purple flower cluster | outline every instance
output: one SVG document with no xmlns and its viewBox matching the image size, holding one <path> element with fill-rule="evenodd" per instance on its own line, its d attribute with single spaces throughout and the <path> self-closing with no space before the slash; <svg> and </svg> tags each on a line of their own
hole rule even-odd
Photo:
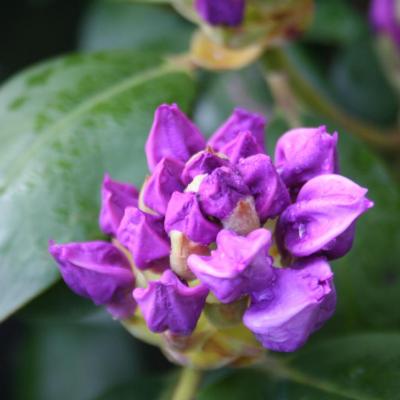
<svg viewBox="0 0 400 400">
<path fill-rule="evenodd" d="M 213 26 L 223 25 L 233 27 L 238 26 L 243 22 L 245 11 L 245 0 L 195 0 L 195 7 L 198 13 L 204 21 Z"/>
<path fill-rule="evenodd" d="M 370 11 L 370 15 L 371 21 L 376 30 L 381 33 L 388 35 L 399 48 L 400 46 L 400 5 L 395 4 L 397 0 L 372 0 Z"/>
<path fill-rule="evenodd" d="M 243 323 L 266 348 L 277 351 L 294 351 L 335 312 L 336 297 L 332 272 L 328 262 L 347 253 L 352 245 L 357 218 L 374 204 L 366 198 L 367 190 L 338 174 L 337 135 L 330 135 L 324 127 L 294 129 L 284 134 L 277 143 L 274 163 L 266 153 L 264 140 L 265 120 L 262 116 L 238 108 L 207 142 L 198 129 L 177 106 L 164 104 L 157 109 L 145 149 L 151 174 L 146 180 L 140 192 L 131 185 L 114 181 L 106 174 L 102 188 L 102 204 L 99 222 L 103 232 L 114 237 L 113 244 L 102 242 L 59 244 L 50 243 L 50 252 L 58 263 L 63 278 L 73 291 L 103 305 L 117 318 L 130 318 L 138 305 L 150 331 L 167 332 L 176 335 L 191 335 L 210 295 L 225 305 L 247 298 L 247 308 L 243 316 Z M 154 278 L 139 288 L 134 275 L 138 270 L 151 270 Z"/>
</svg>

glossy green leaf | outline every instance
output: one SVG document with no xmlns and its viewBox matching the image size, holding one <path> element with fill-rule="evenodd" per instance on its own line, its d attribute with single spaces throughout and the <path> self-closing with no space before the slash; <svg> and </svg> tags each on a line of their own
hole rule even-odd
<svg viewBox="0 0 400 400">
<path fill-rule="evenodd" d="M 233 400 L 248 398 L 255 400 L 271 399 L 288 400 L 393 400 L 400 399 L 400 334 L 369 334 L 351 336 L 344 338 L 329 340 L 296 353 L 288 364 L 287 360 L 282 363 L 275 362 L 261 371 L 249 370 L 230 372 L 204 387 L 198 400 L 214 400 L 226 398 Z"/>
<path fill-rule="evenodd" d="M 181 17 L 170 7 L 162 7 L 153 5 L 139 4 L 132 2 L 101 0 L 92 3 L 88 9 L 81 23 L 79 46 L 81 50 L 86 51 L 109 49 L 140 49 L 144 50 L 155 49 L 164 53 L 171 53 L 184 52 L 188 49 L 193 26 Z"/>
<path fill-rule="evenodd" d="M 140 186 L 147 169 L 143 150 L 145 139 L 151 126 L 154 109 L 162 102 L 177 102 L 186 111 L 194 93 L 193 81 L 187 73 L 172 66 L 153 54 L 136 52 L 114 52 L 89 55 L 74 55 L 48 62 L 23 72 L 3 86 L 0 91 L 0 205 L 1 214 L 0 235 L 0 321 L 58 279 L 58 272 L 47 252 L 47 241 L 51 238 L 61 242 L 97 239 L 100 235 L 97 225 L 99 198 L 99 189 L 104 172 L 109 171 L 114 178 L 131 181 Z"/>
</svg>

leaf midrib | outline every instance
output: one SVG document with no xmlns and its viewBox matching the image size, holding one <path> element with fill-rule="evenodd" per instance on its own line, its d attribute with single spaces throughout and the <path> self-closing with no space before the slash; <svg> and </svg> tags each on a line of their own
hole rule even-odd
<svg viewBox="0 0 400 400">
<path fill-rule="evenodd" d="M 55 132 L 61 132 L 73 122 L 77 120 L 88 111 L 100 104 L 134 87 L 145 83 L 150 80 L 175 72 L 185 72 L 185 70 L 174 67 L 170 64 L 164 63 L 157 67 L 135 75 L 126 78 L 119 82 L 115 83 L 108 88 L 94 94 L 81 103 L 76 107 L 72 109 L 61 118 L 45 129 L 41 135 L 15 159 L 14 167 L 9 169 L 0 188 L 0 194 L 5 191 L 10 184 L 15 181 L 28 162 L 42 147 L 46 142 L 52 139 Z"/>
</svg>

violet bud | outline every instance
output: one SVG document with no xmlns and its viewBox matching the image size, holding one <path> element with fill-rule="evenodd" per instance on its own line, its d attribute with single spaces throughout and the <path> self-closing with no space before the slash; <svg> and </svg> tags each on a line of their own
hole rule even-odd
<svg viewBox="0 0 400 400">
<path fill-rule="evenodd" d="M 273 218 L 279 215 L 290 203 L 290 199 L 289 194 L 285 186 L 272 163 L 270 158 L 263 154 L 258 154 L 242 160 L 237 167 L 255 200 L 255 206 L 261 222 L 265 222 L 269 218 Z"/>
<path fill-rule="evenodd" d="M 136 207 L 138 204 L 139 191 L 132 185 L 113 180 L 112 180 L 108 174 L 105 174 L 102 185 L 101 192 L 101 209 L 99 217 L 99 223 L 100 227 L 105 234 L 111 235 L 115 235 L 126 208 L 130 206 Z"/>
<path fill-rule="evenodd" d="M 207 219 L 202 213 L 200 209 L 196 195 L 193 193 L 186 193 L 174 192 L 169 203 L 165 219 L 165 229 L 168 233 L 173 230 L 181 232 L 192 241 L 196 243 L 207 245 L 215 241 L 217 235 L 221 227 L 217 224 Z"/>
<path fill-rule="evenodd" d="M 395 0 L 372 0 L 371 4 L 370 13 L 370 18 L 373 25 L 378 32 L 383 33 L 387 35 L 394 41 L 399 48 L 400 46 L 400 19 L 398 10 L 398 6 Z"/>
<path fill-rule="evenodd" d="M 220 152 L 226 155 L 229 159 L 232 164 L 236 164 L 240 159 L 264 152 L 264 150 L 260 147 L 256 141 L 256 139 L 252 133 L 248 131 L 238 133 L 236 137 L 222 147 L 221 146 Z"/>
<path fill-rule="evenodd" d="M 260 148 L 264 151 L 265 149 L 265 141 L 264 137 L 265 133 L 265 126 L 266 122 L 265 118 L 261 115 L 253 113 L 241 108 L 236 108 L 232 114 L 219 128 L 211 137 L 207 143 L 216 151 L 219 151 L 227 144 L 237 137 L 240 132 L 247 131 L 251 132 Z"/>
<path fill-rule="evenodd" d="M 185 162 L 194 154 L 205 148 L 205 140 L 199 130 L 179 108 L 176 104 L 169 105 L 163 104 L 157 108 L 151 130 L 145 146 L 145 150 L 150 171 L 154 169 L 160 160 L 165 157 L 175 158 L 180 161 Z"/>
<path fill-rule="evenodd" d="M 163 228 L 163 221 L 136 208 L 131 207 L 126 209 L 125 213 L 120 225 L 117 235 L 118 241 L 130 251 L 134 260 L 136 266 L 141 269 L 155 268 L 161 270 L 169 266 L 169 261 L 170 245 L 169 240 Z"/>
<path fill-rule="evenodd" d="M 311 333 L 320 328 L 326 320 L 332 316 L 335 310 L 336 300 L 336 295 L 333 283 L 333 274 L 328 263 L 322 258 L 302 259 L 289 268 L 275 268 L 276 280 L 266 291 L 263 297 L 256 298 L 244 315 L 243 320 L 244 324 L 252 331 L 263 346 L 270 350 L 285 352 L 291 352 L 296 350 L 306 342 Z"/>
<path fill-rule="evenodd" d="M 208 290 L 204 285 L 200 285 L 193 287 L 189 287 L 182 282 L 172 271 L 166 269 L 159 281 L 150 281 L 147 288 L 135 288 L 133 295 L 139 306 L 149 329 L 154 332 L 160 333 L 169 330 L 172 334 L 181 335 L 190 335 L 196 325 L 205 303 L 206 298 L 208 294 Z"/>
<path fill-rule="evenodd" d="M 203 20 L 209 24 L 214 26 L 223 25 L 234 27 L 240 25 L 244 19 L 245 7 L 245 0 L 196 0 L 195 5 L 196 9 Z"/>
<path fill-rule="evenodd" d="M 373 202 L 366 198 L 367 189 L 361 187 L 343 176 L 331 174 L 317 176 L 307 182 L 300 191 L 295 204 L 288 207 L 282 214 L 278 223 L 278 238 L 281 247 L 283 247 L 296 257 L 303 257 L 322 252 L 331 258 L 335 258 L 343 255 L 343 251 L 349 251 L 353 239 L 354 231 L 352 225 L 360 215 L 373 206 Z M 339 243 L 342 238 L 345 243 Z"/>
<path fill-rule="evenodd" d="M 149 179 L 146 182 L 142 190 L 142 198 L 145 205 L 146 206 L 160 215 L 165 215 L 168 203 L 173 192 L 183 190 L 183 185 L 180 179 L 184 164 L 182 162 L 172 158 L 164 157 L 157 165 Z"/>
<path fill-rule="evenodd" d="M 51 241 L 49 244 L 49 251 L 57 263 L 62 276 L 65 282 L 76 294 L 90 299 L 97 305 L 105 305 L 110 313 L 116 318 L 127 318 L 133 315 L 136 304 L 131 294 L 135 284 L 135 279 L 129 261 L 121 251 L 110 243 L 101 241 L 79 243 L 57 244 Z"/>
<path fill-rule="evenodd" d="M 194 155 L 189 159 L 184 168 L 181 177 L 181 179 L 184 185 L 188 185 L 195 177 L 200 175 L 209 174 L 217 168 L 223 166 L 229 166 L 229 161 L 223 158 L 219 155 L 213 151 L 211 147 L 209 147 L 205 150 L 200 152 Z"/>
<path fill-rule="evenodd" d="M 275 151 L 275 165 L 283 180 L 288 187 L 292 189 L 298 188 L 307 181 L 316 176 L 323 174 L 338 173 L 336 146 L 337 144 L 337 134 L 329 135 L 326 130 L 325 125 L 318 128 L 299 128 L 290 130 L 286 133 L 278 140 Z"/>
<path fill-rule="evenodd" d="M 236 300 L 245 295 L 256 293 L 264 290 L 266 286 L 270 285 L 273 281 L 272 258 L 268 255 L 268 251 L 271 244 L 271 233 L 265 229 L 256 229 L 245 237 L 240 236 L 229 230 L 222 230 L 217 237 L 217 249 L 211 252 L 211 256 L 205 256 L 191 255 L 188 259 L 188 263 L 189 267 L 196 277 L 211 290 L 211 291 L 222 303 L 229 303 Z"/>
<path fill-rule="evenodd" d="M 219 167 L 203 179 L 199 187 L 198 196 L 201 208 L 206 215 L 215 217 L 221 220 L 228 217 L 232 213 L 239 201 L 250 195 L 250 192 L 239 173 L 227 167 Z"/>
</svg>

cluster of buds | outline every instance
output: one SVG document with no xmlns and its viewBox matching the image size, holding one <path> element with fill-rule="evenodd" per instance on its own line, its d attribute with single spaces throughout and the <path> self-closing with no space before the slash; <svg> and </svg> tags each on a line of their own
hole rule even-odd
<svg viewBox="0 0 400 400">
<path fill-rule="evenodd" d="M 135 334 L 159 345 L 174 361 L 207 367 L 254 357 L 262 353 L 262 349 L 285 352 L 295 351 L 335 313 L 336 295 L 329 260 L 344 256 L 352 246 L 357 218 L 374 204 L 365 197 L 367 190 L 338 174 L 337 134 L 330 135 L 324 127 L 293 129 L 283 135 L 277 143 L 274 163 L 265 151 L 265 120 L 262 116 L 237 108 L 207 142 L 198 129 L 177 106 L 164 104 L 158 107 L 145 148 L 150 174 L 139 192 L 133 185 L 114 181 L 106 174 L 102 188 L 102 203 L 99 221 L 102 231 L 113 238 L 111 243 L 106 241 L 62 244 L 50 243 L 50 252 L 58 264 L 63 279 L 75 293 L 90 298 L 96 305 L 104 305 L 115 318 L 124 320 L 124 324 Z M 233 346 L 213 358 L 199 361 L 211 348 L 220 350 L 225 346 Z"/>
</svg>

